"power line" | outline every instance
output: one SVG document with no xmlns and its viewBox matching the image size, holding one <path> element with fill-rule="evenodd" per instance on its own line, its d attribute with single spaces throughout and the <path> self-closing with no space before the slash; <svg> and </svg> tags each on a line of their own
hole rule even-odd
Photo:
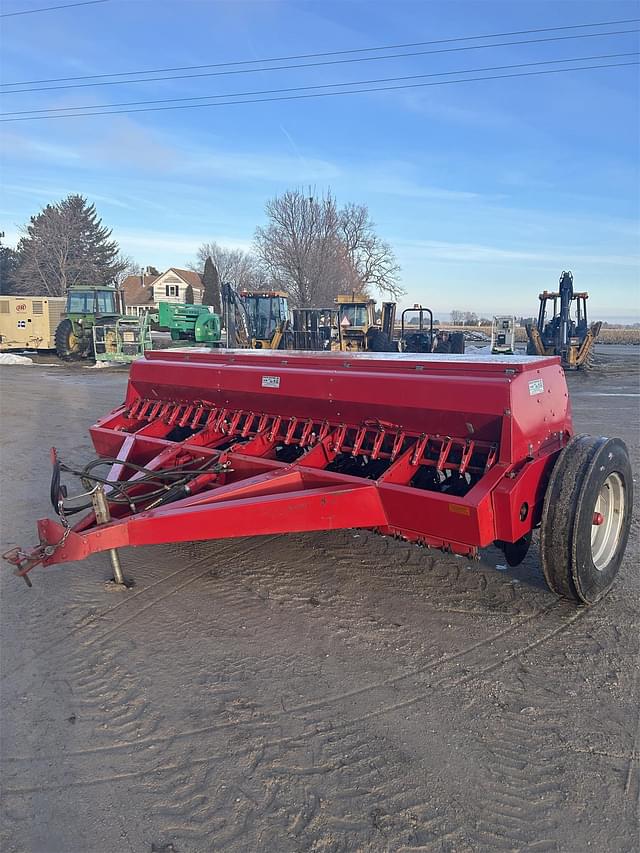
<svg viewBox="0 0 640 853">
<path fill-rule="evenodd" d="M 69 8 L 93 5 L 108 2 L 110 0 L 85 0 L 82 2 L 77 2 L 68 4 L 45 7 L 34 9 L 17 11 L 6 13 L 0 13 L 0 18 L 19 16 Z"/>
<path fill-rule="evenodd" d="M 631 66 L 638 66 L 640 62 L 613 63 L 591 66 L 576 66 L 572 68 L 552 69 L 480 77 L 422 83 L 403 84 L 392 86 L 334 92 L 323 92 L 310 94 L 290 95 L 244 100 L 224 101 L 216 103 L 198 104 L 187 104 L 175 106 L 152 107 L 59 115 L 38 116 L 34 115 L 16 118 L 0 118 L 0 122 L 33 121 L 119 114 L 191 109 L 205 107 L 212 107 L 300 100 L 327 97 L 373 93 L 484 81 L 536 76 Z"/>
<path fill-rule="evenodd" d="M 506 46 L 570 40 L 576 39 L 637 33 L 639 29 L 634 29 L 596 33 L 585 33 L 563 36 L 501 42 L 491 44 L 473 45 L 433 50 L 409 52 L 380 56 L 330 60 L 316 62 L 275 66 L 268 68 L 262 68 L 240 69 L 196 74 L 174 75 L 159 77 L 120 81 L 107 81 L 25 89 L 17 89 L 0 93 L 4 95 L 81 88 L 152 82 L 168 80 L 223 76 L 305 68 L 352 63 L 378 61 L 408 57 L 475 50 Z"/>
<path fill-rule="evenodd" d="M 625 53 L 605 54 L 495 66 L 411 75 L 334 83 L 242 92 L 231 92 L 214 95 L 169 98 L 152 100 L 131 101 L 101 105 L 88 105 L 15 111 L 0 113 L 0 118 L 5 118 L 26 115 L 65 113 L 88 110 L 105 110 L 116 107 L 149 105 L 210 100 L 214 99 L 248 97 L 352 86 L 360 86 L 445 76 L 481 73 L 492 71 L 576 62 L 583 62 L 640 55 L 637 51 Z M 102 112 L 91 112 L 90 115 L 98 115 Z"/>
<path fill-rule="evenodd" d="M 309 59 L 360 53 L 401 49 L 482 39 L 507 37 L 520 35 L 624 24 L 637 23 L 640 18 L 636 18 L 551 27 L 459 37 L 409 43 L 394 44 L 367 48 L 357 48 L 326 52 L 308 53 L 250 60 L 241 60 L 218 63 L 161 68 L 68 77 L 0 83 L 3 86 L 31 85 L 55 82 L 66 82 L 79 80 L 102 79 L 108 77 L 135 76 L 141 74 L 150 74 L 190 70 L 196 70 L 289 61 L 300 59 Z"/>
</svg>

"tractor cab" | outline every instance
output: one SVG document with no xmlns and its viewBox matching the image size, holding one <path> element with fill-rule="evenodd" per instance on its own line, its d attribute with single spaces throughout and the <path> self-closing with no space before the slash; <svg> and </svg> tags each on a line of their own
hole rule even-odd
<svg viewBox="0 0 640 853">
<path fill-rule="evenodd" d="M 382 303 L 382 308 L 380 322 L 376 322 L 376 301 L 367 297 L 355 293 L 350 296 L 346 295 L 338 295 L 335 300 L 338 315 L 339 347 L 341 351 L 391 351 L 397 348 L 392 343 L 396 307 L 395 303 Z"/>
<path fill-rule="evenodd" d="M 375 325 L 375 300 L 354 294 L 350 296 L 337 296 L 335 300 L 338 313 L 338 325 L 341 350 L 367 350 L 367 334 Z"/>
<path fill-rule="evenodd" d="M 65 313 L 68 318 L 83 319 L 83 321 L 90 316 L 113 316 L 121 313 L 116 290 L 110 287 L 95 287 L 73 286 L 68 289 Z"/>
<path fill-rule="evenodd" d="M 238 295 L 243 305 L 250 339 L 250 347 L 258 349 L 276 349 L 280 348 L 288 322 L 288 295 L 280 291 L 240 291 Z"/>
</svg>

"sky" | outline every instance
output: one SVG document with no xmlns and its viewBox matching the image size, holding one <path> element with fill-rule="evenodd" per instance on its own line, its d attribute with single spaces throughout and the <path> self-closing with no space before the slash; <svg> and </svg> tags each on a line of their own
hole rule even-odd
<svg viewBox="0 0 640 853">
<path fill-rule="evenodd" d="M 73 192 L 92 200 L 124 252 L 143 265 L 185 267 L 205 240 L 250 250 L 255 227 L 265 223 L 264 202 L 288 188 L 303 187 L 318 195 L 330 189 L 339 201 L 366 204 L 381 236 L 391 244 L 402 267 L 403 305 L 419 302 L 444 315 L 453 309 L 492 313 L 536 314 L 539 290 L 554 288 L 563 269 L 573 270 L 576 289 L 589 291 L 592 319 L 640 321 L 639 211 L 640 177 L 639 65 L 620 67 L 317 98 L 0 123 L 0 226 L 6 244 L 15 246 L 21 226 L 43 206 Z M 19 93 L 4 85 L 1 113 L 219 95 L 573 59 L 567 66 L 638 61 L 634 56 L 593 60 L 582 58 L 638 52 L 640 38 L 633 23 L 407 48 L 388 52 L 449 51 L 267 72 L 263 59 L 640 18 L 640 3 L 614 0 L 532 0 L 528 2 L 363 0 L 118 0 L 24 15 L 9 14 L 72 0 L 4 0 L 1 9 L 1 77 L 3 84 L 162 68 L 253 61 L 253 65 L 230 66 L 244 73 L 211 75 L 216 69 L 176 72 L 209 76 Z M 603 32 L 609 35 L 480 48 L 481 44 Z M 379 56 L 379 51 L 329 57 L 334 60 Z M 475 72 L 476 77 L 518 72 L 514 70 Z M 443 76 L 405 81 L 413 84 L 446 80 Z M 26 84 L 23 88 L 72 85 L 68 83 Z M 526 71 L 563 67 L 557 64 L 519 69 Z"/>
</svg>

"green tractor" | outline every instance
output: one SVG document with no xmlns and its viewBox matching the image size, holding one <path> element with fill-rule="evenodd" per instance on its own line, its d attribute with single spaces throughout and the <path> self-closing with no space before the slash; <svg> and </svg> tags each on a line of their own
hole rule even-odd
<svg viewBox="0 0 640 853">
<path fill-rule="evenodd" d="M 108 324 L 112 324 L 123 316 L 119 295 L 113 287 L 105 286 L 70 286 L 67 292 L 67 303 L 63 318 L 56 329 L 55 336 L 56 352 L 59 358 L 69 361 L 90 358 L 94 356 L 94 338 L 93 327 Z"/>
</svg>

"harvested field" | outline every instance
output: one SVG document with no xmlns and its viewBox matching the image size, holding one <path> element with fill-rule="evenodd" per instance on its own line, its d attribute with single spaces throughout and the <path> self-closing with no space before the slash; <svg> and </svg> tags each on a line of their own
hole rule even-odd
<svg viewBox="0 0 640 853">
<path fill-rule="evenodd" d="M 602 329 L 598 338 L 598 344 L 636 345 L 640 345 L 640 328 L 611 328 L 607 327 Z M 526 329 L 517 325 L 516 330 L 516 343 L 521 344 L 526 344 L 527 339 Z M 491 336 L 491 326 L 481 326 L 477 327 L 463 327 L 471 332 L 480 332 L 490 338 Z M 455 328 L 452 326 L 447 326 L 449 328 Z M 447 325 L 443 322 L 443 326 Z"/>
<path fill-rule="evenodd" d="M 34 572 L 31 590 L 5 570 L 0 578 L 2 823 L 0 848 L 7 853 L 68 853 L 246 851 L 419 851 L 429 853 L 511 850 L 626 853 L 637 850 L 640 783 L 639 579 L 640 505 L 637 499 L 627 559 L 611 595 L 592 609 L 577 608 L 554 597 L 545 587 L 535 547 L 520 567 L 506 572 L 500 551 L 488 549 L 476 563 L 357 530 L 147 548 L 121 552 L 125 571 L 137 580 L 133 592 L 113 595 L 102 586 L 110 571 L 104 554 L 81 563 Z M 2 548 L 34 541 L 34 519 L 50 513 L 48 447 L 55 442 L 64 458 L 79 463 L 92 455 L 87 426 L 122 400 L 127 372 L 41 365 L 2 367 Z M 640 467 L 640 351 L 631 347 L 598 347 L 594 371 L 569 375 L 576 430 L 625 438 L 637 478 Z"/>
</svg>

